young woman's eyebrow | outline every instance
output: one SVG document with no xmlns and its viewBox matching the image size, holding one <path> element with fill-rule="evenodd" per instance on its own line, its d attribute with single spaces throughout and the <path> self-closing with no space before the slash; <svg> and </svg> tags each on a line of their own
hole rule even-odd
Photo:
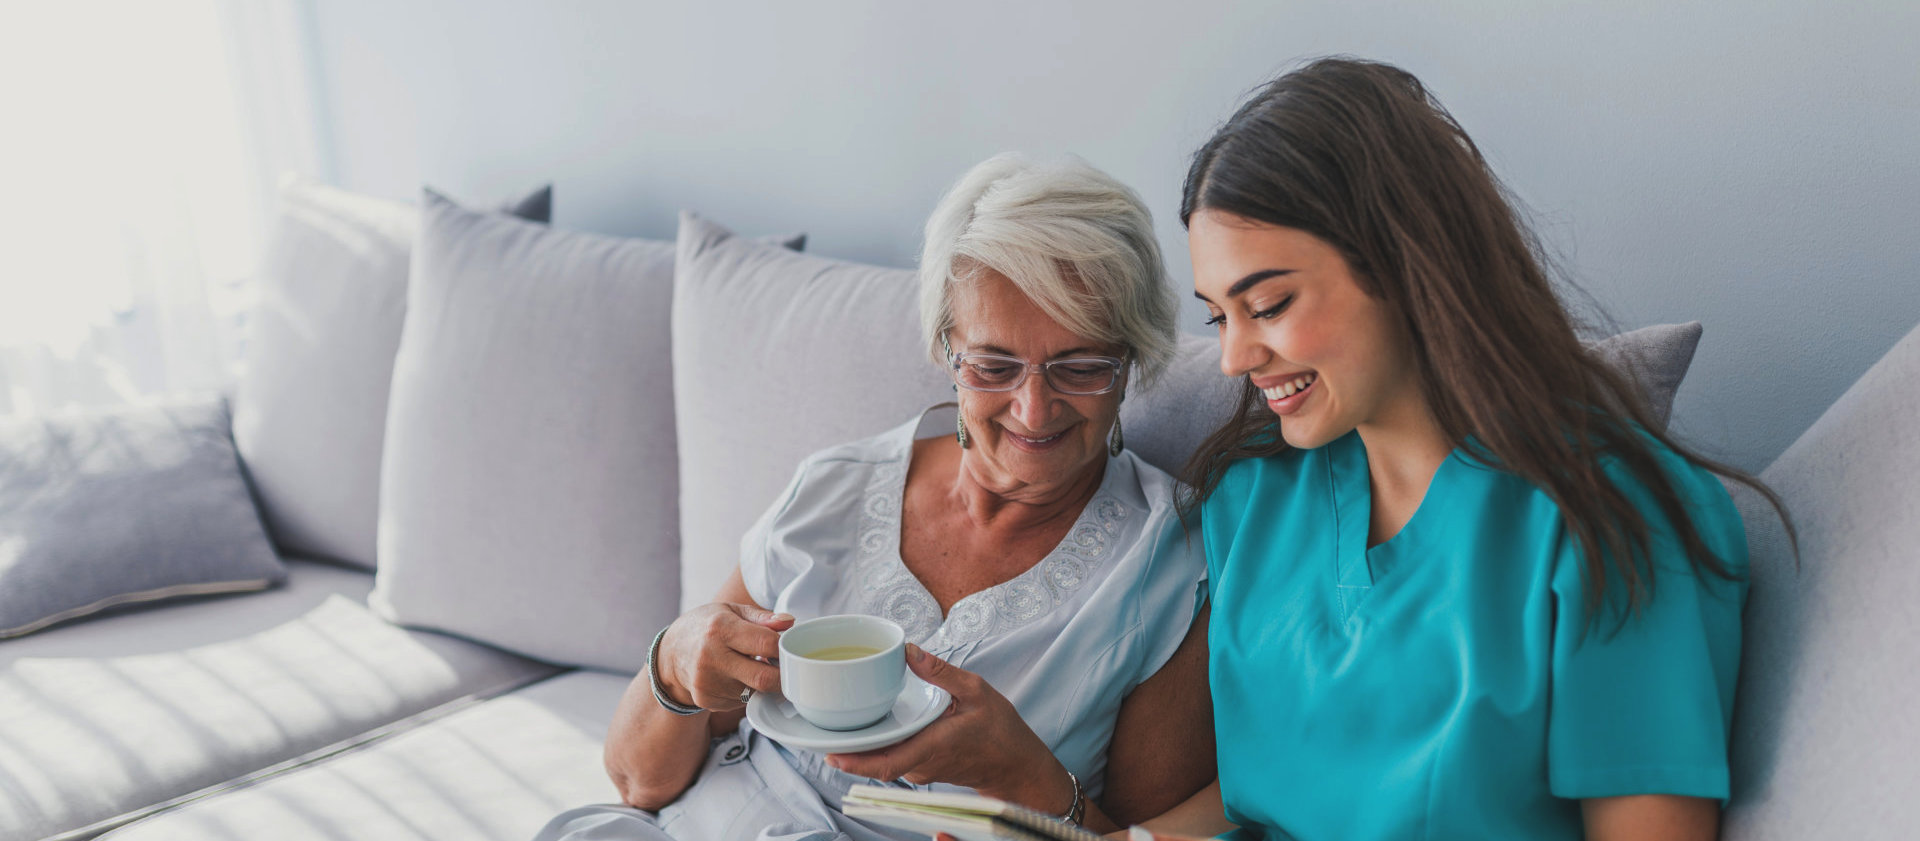
<svg viewBox="0 0 1920 841">
<path fill-rule="evenodd" d="M 1265 280 L 1294 273 L 1293 269 L 1267 269 L 1251 273 L 1232 284 L 1227 291 L 1227 298 L 1231 299 L 1245 292 L 1253 286 Z M 1197 291 L 1194 292 L 1195 297 L 1204 302 L 1214 303 Z"/>
</svg>

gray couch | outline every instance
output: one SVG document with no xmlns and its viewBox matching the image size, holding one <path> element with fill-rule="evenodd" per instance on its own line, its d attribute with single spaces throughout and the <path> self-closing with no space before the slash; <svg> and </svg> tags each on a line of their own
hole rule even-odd
<svg viewBox="0 0 1920 841">
<path fill-rule="evenodd" d="M 918 346 L 912 272 L 805 256 L 793 235 L 751 240 L 689 215 L 677 243 L 583 235 L 460 207 L 431 194 L 416 208 L 294 182 L 284 188 L 249 344 L 249 368 L 232 398 L 233 440 L 284 570 L 283 583 L 261 592 L 168 601 L 94 615 L 0 642 L 0 838 L 523 838 L 568 806 L 617 800 L 599 761 L 603 731 L 652 634 L 688 604 L 705 601 L 732 567 L 740 533 L 771 503 L 807 452 L 884 430 L 953 392 Z M 1123 413 L 1131 446 L 1154 463 L 1173 468 L 1212 419 L 1191 406 L 1226 407 L 1231 386 L 1214 371 L 1212 343 L 1188 336 L 1169 376 L 1135 391 Z M 65 442 L 79 461 L 112 456 Z"/>
<path fill-rule="evenodd" d="M 265 592 L 179 601 L 95 617 L 0 643 L 0 838 L 223 839 L 523 839 L 562 808 L 616 798 L 600 767 L 600 740 L 651 629 L 708 594 L 733 563 L 731 543 L 778 491 L 801 454 L 881 430 L 950 391 L 916 345 L 909 273 L 830 261 L 743 239 L 689 215 L 677 246 L 585 237 L 437 207 L 429 201 L 403 335 L 390 337 L 392 413 L 370 451 L 383 481 L 321 504 L 301 487 L 336 489 L 339 476 L 305 482 L 355 453 L 285 459 L 263 444 L 324 410 L 387 414 L 387 389 L 353 386 L 378 407 L 315 401 L 286 422 L 237 395 L 242 456 L 272 467 L 256 489 L 285 561 L 286 583 Z M 1770 519 L 1747 498 L 1755 575 L 1736 725 L 1736 795 L 1727 816 L 1728 839 L 1908 838 L 1920 818 L 1917 732 L 1898 675 L 1920 645 L 1920 429 L 1920 329 L 1905 338 L 1764 474 L 1797 514 L 1802 554 L 1796 567 Z M 584 529 L 609 516 L 574 499 L 542 500 L 483 472 L 436 489 L 433 466 L 474 446 L 518 477 L 561 461 L 580 476 L 600 476 L 605 449 L 631 439 L 639 482 L 598 486 L 592 497 L 666 498 L 647 512 L 646 545 L 576 540 L 562 558 L 520 546 L 520 536 L 574 516 Z M 1171 374 L 1131 395 L 1123 417 L 1129 444 L 1155 465 L 1174 468 L 1232 394 L 1210 341 L 1187 336 Z M 577 294 L 632 306 L 564 309 L 573 319 L 621 319 L 617 330 L 538 333 L 563 289 L 513 303 L 483 298 L 481 311 L 518 313 L 527 323 L 468 332 L 452 321 L 419 328 L 420 313 L 457 320 L 462 296 L 590 275 L 609 280 Z M 287 544 L 328 544 L 326 521 L 288 526 L 301 511 L 358 506 L 357 529 L 328 545 L 378 547 L 378 556 L 316 558 Z M 572 381 L 553 373 L 589 364 L 604 331 L 631 355 L 659 354 L 657 367 Z M 604 441 L 583 428 L 512 451 L 562 415 L 625 417 Z M 519 344 L 484 366 L 485 346 L 505 334 Z M 544 366 L 531 348 L 548 348 L 568 365 Z M 346 445 L 303 432 L 300 446 Z M 270 368 L 282 377 L 299 366 L 283 358 Z"/>
</svg>

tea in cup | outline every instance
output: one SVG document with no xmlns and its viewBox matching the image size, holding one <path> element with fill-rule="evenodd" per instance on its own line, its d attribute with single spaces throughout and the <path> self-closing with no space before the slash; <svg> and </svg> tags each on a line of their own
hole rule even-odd
<svg viewBox="0 0 1920 841">
<path fill-rule="evenodd" d="M 861 615 L 834 615 L 800 622 L 782 634 L 779 642 L 782 694 L 804 720 L 822 729 L 839 731 L 858 730 L 883 720 L 892 709 L 905 683 L 904 630 L 893 622 L 877 617 Z"/>
</svg>

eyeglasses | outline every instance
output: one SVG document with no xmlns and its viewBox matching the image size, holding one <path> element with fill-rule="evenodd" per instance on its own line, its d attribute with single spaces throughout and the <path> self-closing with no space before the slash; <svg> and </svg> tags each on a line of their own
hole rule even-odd
<svg viewBox="0 0 1920 841">
<path fill-rule="evenodd" d="M 1008 392 L 1021 388 L 1032 371 L 1039 370 L 1048 384 L 1060 394 L 1081 396 L 1102 394 L 1114 389 L 1128 359 L 1103 356 L 1077 357 L 1031 364 L 1020 358 L 995 354 L 970 352 L 954 353 L 943 335 L 942 342 L 948 358 L 954 383 L 960 387 L 979 392 Z"/>
</svg>

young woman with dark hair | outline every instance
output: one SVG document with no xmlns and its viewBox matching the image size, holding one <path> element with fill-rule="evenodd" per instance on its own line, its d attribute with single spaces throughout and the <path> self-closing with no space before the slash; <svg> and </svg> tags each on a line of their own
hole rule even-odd
<svg viewBox="0 0 1920 841">
<path fill-rule="evenodd" d="M 1414 76 L 1383 63 L 1325 58 L 1281 77 L 1258 92 L 1193 156 L 1180 214 L 1189 231 L 1197 291 L 1220 334 L 1223 372 L 1247 380 L 1236 415 L 1197 452 L 1187 476 L 1209 565 L 1211 674 L 1221 781 L 1149 827 L 1179 834 L 1211 834 L 1238 825 L 1235 837 L 1300 839 L 1712 839 L 1729 789 L 1726 742 L 1739 656 L 1746 550 L 1742 521 L 1716 474 L 1774 496 L 1755 480 L 1677 443 L 1653 417 L 1633 382 L 1586 351 L 1552 283 L 1541 249 L 1472 140 Z"/>
</svg>

